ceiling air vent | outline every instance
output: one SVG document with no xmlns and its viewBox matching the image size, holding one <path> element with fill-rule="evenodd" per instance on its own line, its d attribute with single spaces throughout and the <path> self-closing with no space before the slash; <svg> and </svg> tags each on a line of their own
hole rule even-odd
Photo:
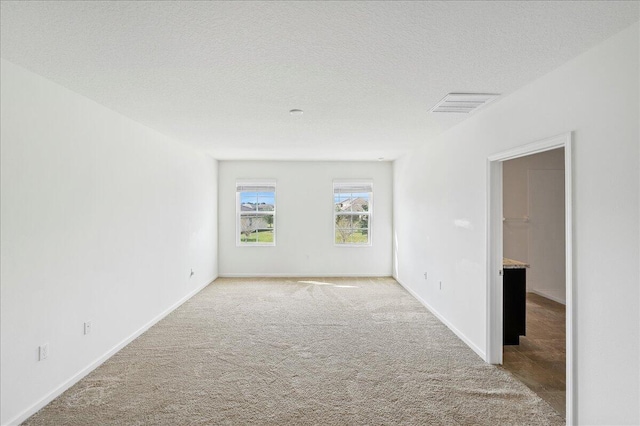
<svg viewBox="0 0 640 426">
<path fill-rule="evenodd" d="M 449 93 L 430 110 L 431 112 L 448 113 L 470 113 L 474 111 L 496 99 L 500 95 L 496 94 L 463 93 Z"/>
</svg>

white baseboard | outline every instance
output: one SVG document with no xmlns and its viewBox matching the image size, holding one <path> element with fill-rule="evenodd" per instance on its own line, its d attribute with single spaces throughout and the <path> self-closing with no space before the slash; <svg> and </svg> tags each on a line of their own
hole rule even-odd
<svg viewBox="0 0 640 426">
<path fill-rule="evenodd" d="M 540 290 L 530 289 L 529 292 L 533 293 L 561 304 L 566 305 L 566 301 L 564 298 L 560 298 L 550 293 L 545 292 L 544 290 Z"/>
<path fill-rule="evenodd" d="M 392 277 L 408 292 L 424 306 L 445 325 L 459 338 L 477 354 L 484 362 L 486 359 L 486 353 L 477 346 L 463 333 L 459 330 L 452 324 L 443 316 L 436 310 L 424 300 L 414 291 L 406 285 L 396 277 Z"/>
<path fill-rule="evenodd" d="M 377 278 L 382 277 L 391 277 L 390 273 L 377 274 L 365 273 L 345 273 L 337 274 L 315 273 L 258 273 L 222 273 L 218 275 L 221 278 L 266 278 L 264 277 L 273 278 L 294 278 L 298 277 L 303 278 L 310 278 L 314 277 L 319 278 L 325 277 L 329 278 L 344 277 L 360 277 L 364 278 L 375 277 Z"/>
<path fill-rule="evenodd" d="M 112 356 L 132 341 L 138 337 L 181 305 L 206 287 L 218 277 L 214 277 L 188 294 L 155 317 L 122 341 L 63 383 L 40 400 L 8 421 L 4 426 L 15 425 L 19 425 L 79 381 L 102 364 Z"/>
</svg>

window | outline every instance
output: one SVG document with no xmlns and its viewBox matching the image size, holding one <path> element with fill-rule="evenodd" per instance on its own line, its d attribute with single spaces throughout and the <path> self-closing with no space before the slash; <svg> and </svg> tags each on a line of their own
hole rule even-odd
<svg viewBox="0 0 640 426">
<path fill-rule="evenodd" d="M 334 198 L 334 240 L 336 245 L 343 245 L 364 246 L 371 245 L 371 223 L 372 201 L 372 182 L 368 181 L 351 181 L 349 182 L 334 182 L 333 188 Z"/>
<path fill-rule="evenodd" d="M 276 222 L 275 218 L 276 210 L 276 186 L 275 181 L 253 181 L 251 182 L 236 182 L 237 238 L 237 245 L 242 246 L 275 246 L 275 236 Z"/>
</svg>

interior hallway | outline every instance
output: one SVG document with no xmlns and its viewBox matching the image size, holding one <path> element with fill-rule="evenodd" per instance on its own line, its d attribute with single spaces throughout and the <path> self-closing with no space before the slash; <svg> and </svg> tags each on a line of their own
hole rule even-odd
<svg viewBox="0 0 640 426">
<path fill-rule="evenodd" d="M 559 413 L 564 417 L 566 409 L 565 401 L 566 397 L 566 344 L 565 321 L 565 305 L 556 302 L 533 293 L 527 293 L 526 314 L 526 336 L 521 336 L 519 345 L 504 346 L 503 359 L 503 367 L 511 373 L 547 402 Z"/>
</svg>

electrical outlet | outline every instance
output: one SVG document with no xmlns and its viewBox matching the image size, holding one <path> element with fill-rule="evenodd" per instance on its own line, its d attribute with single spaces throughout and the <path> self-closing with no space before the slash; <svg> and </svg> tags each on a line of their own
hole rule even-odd
<svg viewBox="0 0 640 426">
<path fill-rule="evenodd" d="M 424 272 L 424 279 L 427 280 L 427 276 L 428 276 L 427 272 Z"/>
<path fill-rule="evenodd" d="M 49 354 L 49 345 L 50 344 L 46 343 L 40 346 L 39 347 L 39 361 L 41 361 L 47 358 L 48 358 Z"/>
<path fill-rule="evenodd" d="M 442 281 L 439 281 L 439 289 L 442 290 Z"/>
<path fill-rule="evenodd" d="M 84 323 L 84 334 L 87 335 L 91 333 L 92 327 L 92 322 L 90 321 L 88 321 Z"/>
</svg>

